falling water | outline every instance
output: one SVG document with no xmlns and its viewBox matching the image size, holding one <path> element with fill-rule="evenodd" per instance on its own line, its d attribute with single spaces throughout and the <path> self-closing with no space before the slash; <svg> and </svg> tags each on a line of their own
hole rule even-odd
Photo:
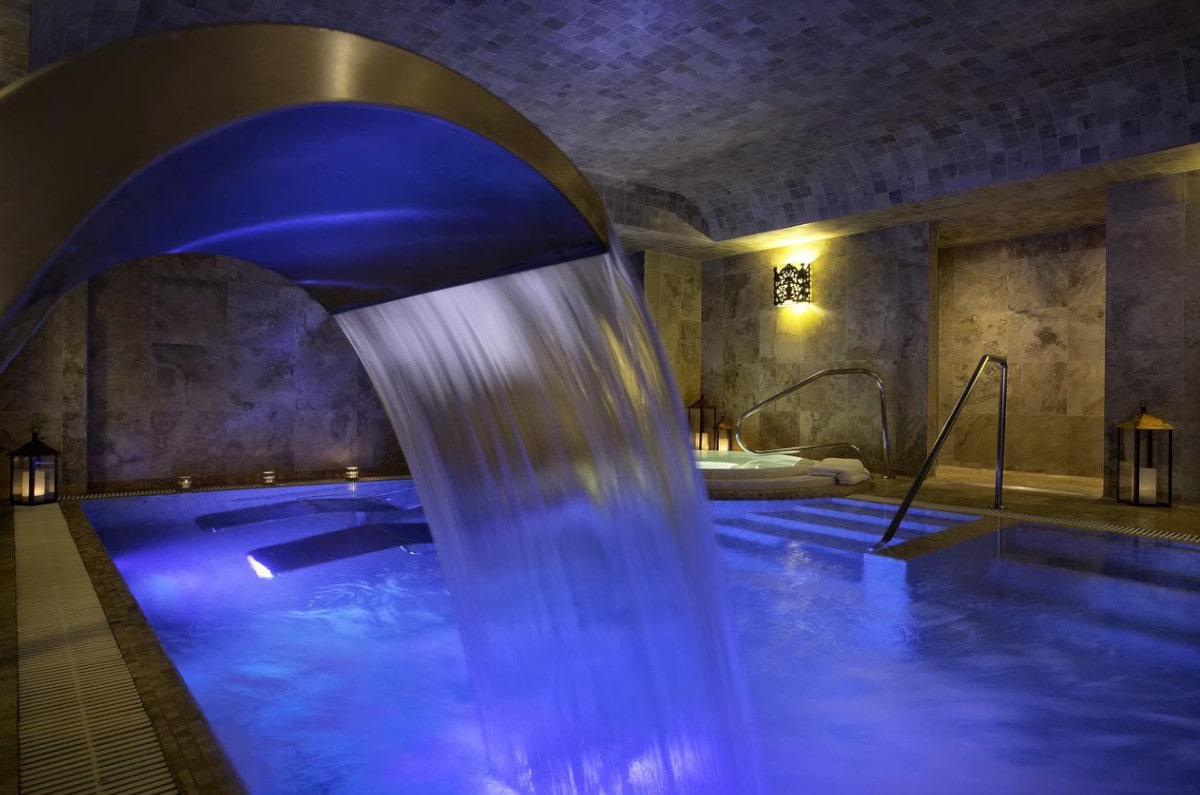
<svg viewBox="0 0 1200 795">
<path fill-rule="evenodd" d="M 752 793 L 760 790 L 757 749 L 717 566 L 714 536 L 688 446 L 679 400 L 635 285 L 616 256 L 608 255 L 469 284 L 339 315 L 389 412 L 415 476 L 454 600 L 488 750 L 499 776 L 516 791 L 544 793 Z"/>
</svg>

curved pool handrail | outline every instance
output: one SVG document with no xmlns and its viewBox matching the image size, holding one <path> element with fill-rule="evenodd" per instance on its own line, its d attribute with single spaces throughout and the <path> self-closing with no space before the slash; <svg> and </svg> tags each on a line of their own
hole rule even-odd
<svg viewBox="0 0 1200 795">
<path fill-rule="evenodd" d="M 849 442 L 836 442 L 762 450 L 756 449 L 745 442 L 742 436 L 742 428 L 745 421 L 772 403 L 789 395 L 822 378 L 838 375 L 865 375 L 873 378 L 878 387 L 880 402 L 881 433 L 885 470 L 884 479 L 893 479 L 887 419 L 885 387 L 881 376 L 875 371 L 865 368 L 837 368 L 818 371 L 799 382 L 769 397 L 752 407 L 741 415 L 735 425 L 734 435 L 737 442 L 743 449 L 749 452 L 762 454 L 780 452 L 792 452 L 810 449 L 834 447 L 844 447 L 855 450 L 861 459 L 862 450 Z"/>
<path fill-rule="evenodd" d="M 939 434 L 932 448 L 881 539 L 869 549 L 875 551 L 885 546 L 893 538 L 916 495 L 934 464 L 958 417 L 988 364 L 995 364 L 1000 368 L 995 495 L 992 509 L 1002 509 L 1003 473 L 1005 442 L 1007 375 L 1007 362 L 1005 358 L 990 354 L 983 354 Z"/>
</svg>

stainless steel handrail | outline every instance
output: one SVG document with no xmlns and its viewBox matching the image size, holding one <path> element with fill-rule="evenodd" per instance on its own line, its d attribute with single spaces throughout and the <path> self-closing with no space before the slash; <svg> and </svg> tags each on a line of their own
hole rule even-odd
<svg viewBox="0 0 1200 795">
<path fill-rule="evenodd" d="M 999 403 L 998 412 L 996 473 L 993 509 L 1002 509 L 1003 476 L 1007 381 L 1007 362 L 1005 358 L 986 353 L 980 360 L 939 434 L 931 450 L 886 531 L 878 543 L 871 547 L 872 551 L 882 548 L 893 538 L 912 502 L 932 467 L 954 424 L 988 364 L 995 364 L 1000 367 Z"/>
<path fill-rule="evenodd" d="M 779 448 L 767 450 L 757 450 L 746 443 L 742 437 L 742 427 L 745 421 L 768 405 L 795 392 L 811 383 L 824 377 L 839 375 L 866 375 L 874 379 L 878 387 L 880 400 L 881 431 L 885 470 L 884 478 L 889 479 L 894 477 L 891 464 L 890 447 L 887 423 L 885 389 L 882 378 L 875 371 L 864 368 L 824 369 L 811 375 L 794 385 L 760 402 L 742 414 L 736 422 L 734 434 L 738 444 L 746 451 L 759 454 L 782 452 L 788 452 L 831 447 L 845 447 L 855 450 L 862 457 L 861 450 L 855 445 L 845 442 L 837 442 Z"/>
</svg>

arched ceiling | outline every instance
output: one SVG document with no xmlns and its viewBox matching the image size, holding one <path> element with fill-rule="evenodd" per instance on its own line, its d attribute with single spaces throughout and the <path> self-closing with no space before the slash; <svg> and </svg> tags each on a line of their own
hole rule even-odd
<svg viewBox="0 0 1200 795">
<path fill-rule="evenodd" d="M 390 3 L 377 0 L 121 0 L 39 0 L 31 9 L 30 62 L 34 68 L 87 48 L 142 33 L 223 21 L 273 21 L 324 25 L 379 38 L 430 57 L 481 83 L 540 126 L 597 184 L 618 224 L 701 246 L 826 220 L 920 216 L 989 185 L 993 195 L 958 229 L 953 219 L 942 230 L 953 238 L 988 237 L 980 225 L 999 210 L 1010 222 L 1047 223 L 1045 210 L 1035 211 L 1038 185 L 1051 182 L 1056 224 L 1102 221 L 1103 185 L 1131 172 L 1117 165 L 1129 158 L 1171 151 L 1137 173 L 1188 166 L 1186 147 L 1200 142 L 1200 4 L 1192 0 L 1038 0 L 1008 4 L 987 0 L 671 0 L 428 0 L 422 3 Z M 1092 193 L 1063 203 L 1060 173 Z"/>
</svg>

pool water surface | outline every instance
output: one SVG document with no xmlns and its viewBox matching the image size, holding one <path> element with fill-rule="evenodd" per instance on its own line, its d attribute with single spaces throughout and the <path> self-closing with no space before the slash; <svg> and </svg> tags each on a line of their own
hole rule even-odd
<svg viewBox="0 0 1200 795">
<path fill-rule="evenodd" d="M 1196 550 L 1144 540 L 1020 526 L 982 543 L 964 574 L 914 581 L 864 564 L 863 554 L 771 535 L 721 535 L 726 576 L 759 729 L 769 792 L 1194 793 L 1200 777 L 1200 610 L 1200 570 Z M 351 548 L 309 539 L 338 540 L 345 528 L 414 521 L 416 500 L 409 481 L 100 499 L 84 503 L 89 518 L 248 788 L 255 793 L 509 793 L 489 774 L 452 608 L 432 544 L 411 541 L 346 558 Z M 246 560 L 252 550 L 282 547 L 303 565 L 265 577 Z M 712 503 L 718 524 L 752 508 L 753 503 Z"/>
</svg>

